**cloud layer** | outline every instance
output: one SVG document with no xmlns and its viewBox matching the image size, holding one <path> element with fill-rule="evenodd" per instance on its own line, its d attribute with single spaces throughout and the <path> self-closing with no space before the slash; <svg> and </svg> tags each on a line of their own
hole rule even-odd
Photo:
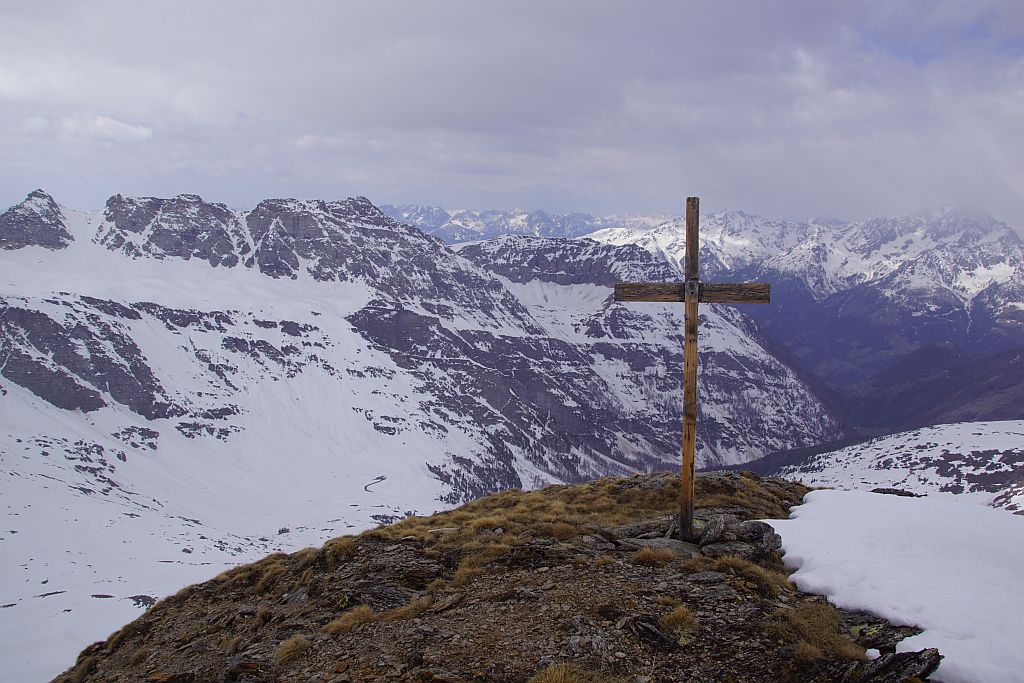
<svg viewBox="0 0 1024 683">
<path fill-rule="evenodd" d="M 189 191 L 245 207 L 266 196 L 368 196 L 378 202 L 415 202 L 480 208 L 516 206 L 598 211 L 679 211 L 684 195 L 701 194 L 706 208 L 741 208 L 783 218 L 825 215 L 853 218 L 902 212 L 939 204 L 975 204 L 1020 227 L 1024 221 L 1024 4 L 1012 1 L 722 3 L 470 0 L 425 2 L 377 0 L 361 2 L 255 3 L 166 3 L 102 2 L 71 4 L 22 3 L 7 7 L 0 33 L 0 199 L 8 205 L 39 185 L 70 205 L 95 206 L 113 192 L 160 195 Z"/>
</svg>

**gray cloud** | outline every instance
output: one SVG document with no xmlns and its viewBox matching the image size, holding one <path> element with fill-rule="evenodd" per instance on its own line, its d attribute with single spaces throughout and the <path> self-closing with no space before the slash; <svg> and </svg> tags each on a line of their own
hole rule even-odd
<svg viewBox="0 0 1024 683">
<path fill-rule="evenodd" d="M 420 202 L 481 208 L 518 206 L 600 211 L 678 211 L 685 194 L 701 194 L 708 208 L 736 207 L 787 218 L 826 214 L 854 218 L 944 204 L 976 204 L 1021 227 L 1024 218 L 1024 7 L 1018 1 L 721 3 L 473 0 L 429 2 L 251 2 L 7 4 L 0 36 L 0 200 L 11 204 L 35 186 L 44 186 L 70 205 L 95 206 L 113 192 L 164 195 L 188 190 L 245 207 L 266 196 L 368 196 L 379 202 Z"/>
</svg>

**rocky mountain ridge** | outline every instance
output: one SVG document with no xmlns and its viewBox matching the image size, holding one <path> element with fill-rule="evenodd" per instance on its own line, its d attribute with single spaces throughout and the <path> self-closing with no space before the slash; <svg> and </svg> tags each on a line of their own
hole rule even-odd
<svg viewBox="0 0 1024 683">
<path fill-rule="evenodd" d="M 607 227 L 628 225 L 639 228 L 651 227 L 668 220 L 668 216 L 618 215 L 599 216 L 587 213 L 551 214 L 541 210 L 528 211 L 521 209 L 476 211 L 464 209 L 449 210 L 440 207 L 417 205 L 385 205 L 380 206 L 383 212 L 398 221 L 416 226 L 426 233 L 439 238 L 448 243 L 460 243 L 493 239 L 505 235 L 513 235 L 554 238 L 570 238 L 585 235 Z"/>
<path fill-rule="evenodd" d="M 11 250 L 29 246 L 38 246 L 50 249 L 62 249 L 73 241 L 73 236 L 69 233 L 66 219 L 61 208 L 52 197 L 42 190 L 37 189 L 29 194 L 25 201 L 10 208 L 0 216 L 0 224 L 3 228 L 0 238 L 0 248 Z"/>
<path fill-rule="evenodd" d="M 663 475 L 602 480 L 582 485 L 500 493 L 433 517 L 407 519 L 395 525 L 287 555 L 279 553 L 179 591 L 106 639 L 83 650 L 75 665 L 55 681 L 314 681 L 328 683 L 377 680 L 422 681 L 568 682 L 710 680 L 891 682 L 927 679 L 943 658 L 936 649 L 896 653 L 897 643 L 917 630 L 862 613 L 838 610 L 820 597 L 796 590 L 778 556 L 780 538 L 762 518 L 785 514 L 808 490 L 799 484 L 728 473 L 698 476 L 700 544 L 668 539 L 679 478 Z M 864 648 L 877 650 L 870 661 Z"/>
<path fill-rule="evenodd" d="M 853 490 L 894 489 L 917 495 L 953 494 L 1024 516 L 1024 420 L 994 422 L 969 422 L 938 425 L 875 438 L 840 448 L 793 458 L 787 463 L 780 456 L 749 464 L 759 472 L 803 482 L 808 485 L 833 487 Z"/>
</svg>

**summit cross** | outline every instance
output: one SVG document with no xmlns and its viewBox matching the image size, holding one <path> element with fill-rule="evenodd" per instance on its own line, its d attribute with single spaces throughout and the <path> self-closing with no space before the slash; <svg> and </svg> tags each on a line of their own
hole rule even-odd
<svg viewBox="0 0 1024 683">
<path fill-rule="evenodd" d="M 682 463 L 678 523 L 679 535 L 682 540 L 692 542 L 696 540 L 693 526 L 697 404 L 697 339 L 699 302 L 732 304 L 751 303 L 767 304 L 770 300 L 770 285 L 766 283 L 706 283 L 699 280 L 699 197 L 688 197 L 686 201 L 685 240 L 685 281 L 674 283 L 619 283 L 615 285 L 615 300 L 625 302 L 684 302 L 684 399 L 682 447 Z"/>
</svg>

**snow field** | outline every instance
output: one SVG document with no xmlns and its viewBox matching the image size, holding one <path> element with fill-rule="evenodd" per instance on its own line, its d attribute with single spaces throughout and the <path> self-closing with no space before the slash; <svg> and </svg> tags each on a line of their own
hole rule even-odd
<svg viewBox="0 0 1024 683">
<path fill-rule="evenodd" d="M 1024 570 L 1024 519 L 965 500 L 948 497 L 909 498 L 855 491 L 822 490 L 809 493 L 801 506 L 794 507 L 790 520 L 767 520 L 782 536 L 785 563 L 797 570 L 792 578 L 801 590 L 824 594 L 839 607 L 870 611 L 898 624 L 917 625 L 924 632 L 900 642 L 899 651 L 914 651 L 935 646 L 945 658 L 934 678 L 947 683 L 1015 683 L 1024 681 Z"/>
</svg>

